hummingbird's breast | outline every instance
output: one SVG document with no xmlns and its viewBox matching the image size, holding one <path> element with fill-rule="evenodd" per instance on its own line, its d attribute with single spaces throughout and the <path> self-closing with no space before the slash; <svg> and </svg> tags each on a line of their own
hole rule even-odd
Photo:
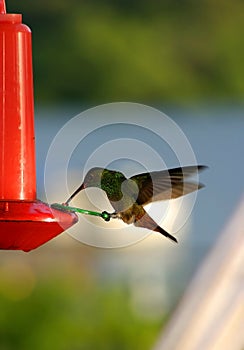
<svg viewBox="0 0 244 350">
<path fill-rule="evenodd" d="M 117 190 L 115 194 L 114 192 L 114 196 L 108 196 L 109 199 L 111 204 L 117 213 L 119 212 L 123 212 L 127 210 L 130 210 L 136 202 L 137 196 L 138 198 L 138 188 L 135 182 L 129 179 L 125 179 L 117 188 Z"/>
</svg>

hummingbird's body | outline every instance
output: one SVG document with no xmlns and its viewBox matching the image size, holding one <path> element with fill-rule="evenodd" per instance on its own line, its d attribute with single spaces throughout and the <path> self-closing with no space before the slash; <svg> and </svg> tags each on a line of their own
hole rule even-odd
<svg viewBox="0 0 244 350">
<path fill-rule="evenodd" d="M 135 226 L 147 228 L 159 232 L 177 243 L 176 238 L 171 235 L 159 226 L 148 214 L 142 206 L 155 201 L 172 199 L 190 193 L 203 187 L 203 185 L 192 181 L 186 181 L 184 180 L 197 172 L 205 168 L 204 166 L 187 166 L 189 167 L 177 168 L 168 170 L 158 171 L 136 175 L 128 179 L 120 172 L 102 168 L 93 168 L 88 171 L 82 184 L 71 196 L 66 202 L 66 205 L 82 190 L 88 187 L 98 187 L 105 191 L 109 200 L 115 211 L 116 216 L 128 224 L 134 224 Z"/>
</svg>

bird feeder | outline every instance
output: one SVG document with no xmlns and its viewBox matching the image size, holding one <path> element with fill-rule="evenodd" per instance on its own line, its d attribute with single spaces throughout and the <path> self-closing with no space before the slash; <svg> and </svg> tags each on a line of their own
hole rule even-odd
<svg viewBox="0 0 244 350">
<path fill-rule="evenodd" d="M 7 14 L 4 0 L 0 0 L 0 249 L 15 249 L 29 251 L 38 247 L 58 235 L 77 222 L 78 218 L 74 213 L 52 208 L 36 198 L 35 142 L 34 129 L 34 109 L 33 86 L 32 59 L 31 30 L 22 23 L 22 14 Z"/>
</svg>

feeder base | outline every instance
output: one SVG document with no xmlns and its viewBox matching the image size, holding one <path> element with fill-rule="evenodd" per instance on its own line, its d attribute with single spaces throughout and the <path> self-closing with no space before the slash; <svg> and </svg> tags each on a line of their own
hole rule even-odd
<svg viewBox="0 0 244 350">
<path fill-rule="evenodd" d="M 78 216 L 74 213 L 61 211 L 56 209 L 50 208 L 50 206 L 38 200 L 34 201 L 10 201 L 0 200 L 0 249 L 11 250 L 22 250 L 27 252 L 40 246 L 60 234 L 78 221 Z"/>
</svg>

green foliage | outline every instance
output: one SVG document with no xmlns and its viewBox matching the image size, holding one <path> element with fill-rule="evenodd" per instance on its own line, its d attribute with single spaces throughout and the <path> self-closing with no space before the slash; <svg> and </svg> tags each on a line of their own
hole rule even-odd
<svg viewBox="0 0 244 350">
<path fill-rule="evenodd" d="M 31 283 L 25 277 L 22 282 L 20 277 L 18 283 L 13 281 L 17 276 L 4 277 L 1 272 L 0 305 L 0 350 L 6 350 L 84 350 L 98 350 L 150 349 L 155 342 L 163 321 L 142 320 L 133 313 L 129 300 L 128 290 L 123 285 L 99 286 L 87 277 L 80 278 L 75 274 L 66 275 L 63 279 L 57 271 L 56 275 L 38 279 L 29 294 L 24 297 L 21 293 L 13 292 L 13 282 L 20 291 L 24 284 Z M 12 287 L 8 290 L 9 283 Z"/>
<path fill-rule="evenodd" d="M 88 2 L 75 0 L 67 1 L 49 1 L 45 0 L 34 3 L 30 0 L 23 2 L 8 0 L 9 10 L 23 12 L 24 22 L 30 25 L 33 31 L 35 86 L 37 100 L 44 102 L 76 101 L 83 102 L 103 102 L 127 100 L 142 102 L 157 102 L 162 101 L 177 102 L 198 101 L 203 99 L 242 100 L 244 95 L 244 85 L 242 81 L 244 54 L 243 30 L 244 22 L 244 2 L 240 0 L 208 0 L 194 1 L 190 0 L 138 1 L 107 0 L 103 1 L 93 0 Z"/>
</svg>

